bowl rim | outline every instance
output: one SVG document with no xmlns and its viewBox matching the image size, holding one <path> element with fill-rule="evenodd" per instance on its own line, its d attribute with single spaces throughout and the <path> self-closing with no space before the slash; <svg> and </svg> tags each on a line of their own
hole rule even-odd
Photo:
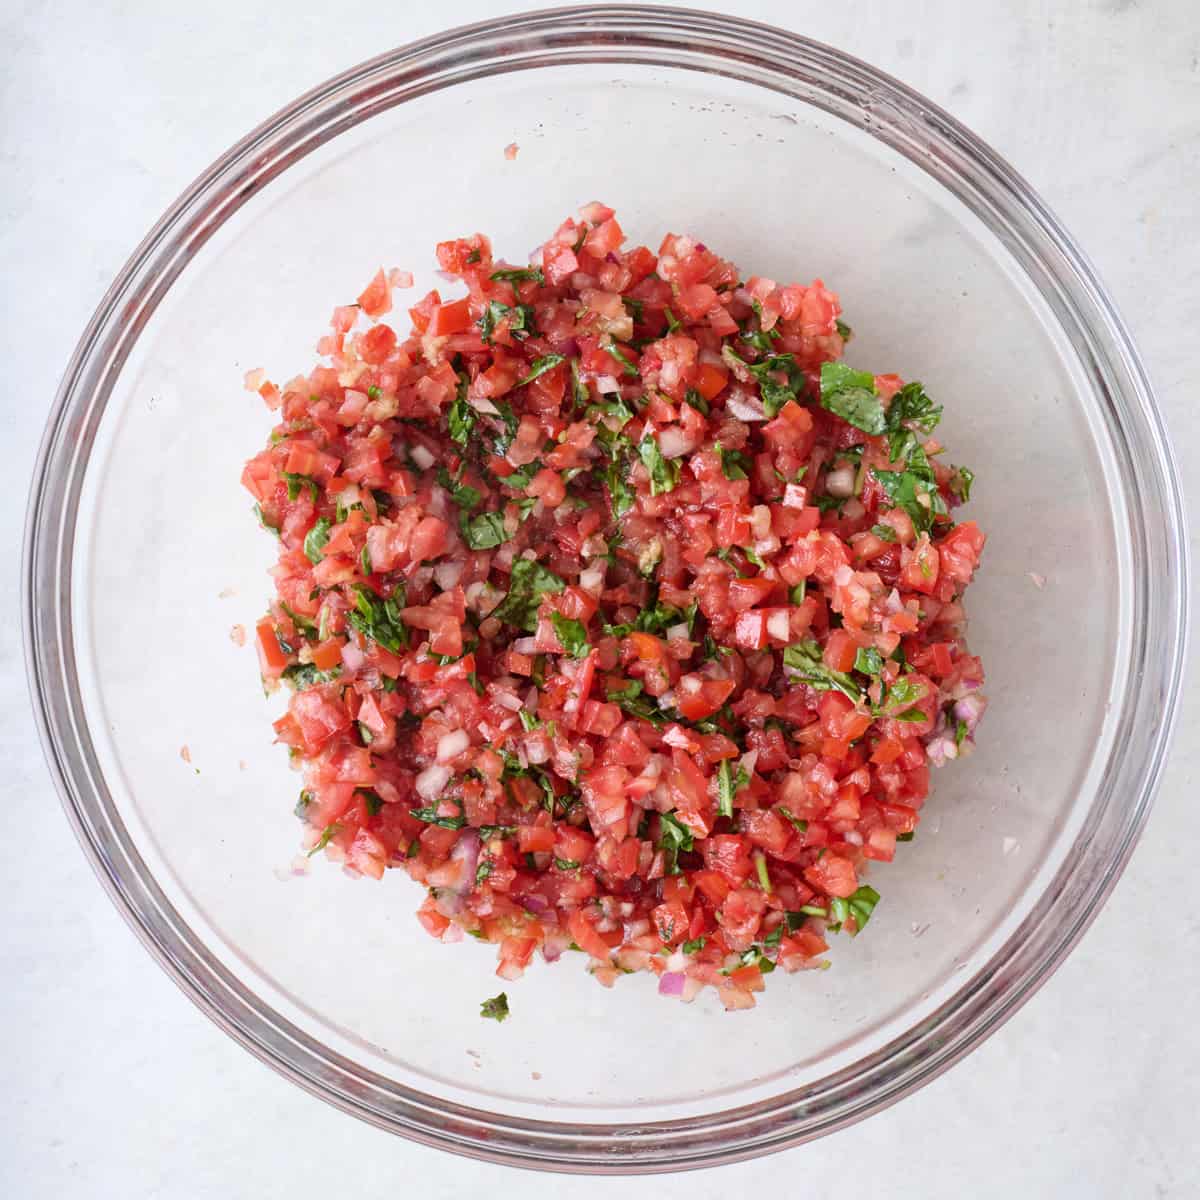
<svg viewBox="0 0 1200 1200">
<path fill-rule="evenodd" d="M 402 46 L 334 76 L 260 124 L 194 181 L 140 243 L 98 306 L 65 371 L 37 456 L 27 513 L 22 570 L 22 623 L 32 703 L 48 765 L 75 833 L 115 905 L 153 956 L 197 1006 L 259 1059 L 343 1111 L 423 1143 L 499 1164 L 564 1171 L 615 1174 L 676 1170 L 735 1162 L 821 1136 L 889 1105 L 947 1069 L 1010 1017 L 1054 971 L 1093 919 L 1119 876 L 1147 819 L 1175 722 L 1187 636 L 1188 551 L 1182 496 L 1172 453 L 1143 367 L 1120 316 L 1084 255 L 1021 176 L 955 119 L 902 83 L 841 51 L 765 24 L 710 12 L 632 5 L 575 7 L 497 17 Z M 126 357 L 163 296 L 203 244 L 250 196 L 326 140 L 409 98 L 484 76 L 548 66 L 585 63 L 634 64 L 717 73 L 771 89 L 839 116 L 907 156 L 1003 237 L 1073 343 L 1098 397 L 1097 414 L 1113 444 L 1130 533 L 1135 631 L 1116 738 L 1072 855 L 1047 888 L 1054 914 L 1035 910 L 935 1013 L 843 1071 L 757 1103 L 677 1120 L 605 1125 L 522 1121 L 441 1100 L 358 1067 L 305 1035 L 260 1001 L 211 956 L 157 887 L 113 810 L 83 717 L 75 671 L 70 604 L 75 522 L 90 441 Z M 1140 701 L 1153 701 L 1157 722 L 1134 721 Z"/>
</svg>

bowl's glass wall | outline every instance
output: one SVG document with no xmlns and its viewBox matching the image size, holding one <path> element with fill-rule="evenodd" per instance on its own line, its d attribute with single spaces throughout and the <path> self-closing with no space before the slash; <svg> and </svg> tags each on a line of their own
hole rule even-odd
<svg viewBox="0 0 1200 1200">
<path fill-rule="evenodd" d="M 1104 432 L 1088 422 L 1074 353 L 999 239 L 906 159 L 842 121 L 786 97 L 715 75 L 628 64 L 546 69 L 479 81 L 412 100 L 332 139 L 253 196 L 194 257 L 150 320 L 116 381 L 87 469 L 71 594 L 80 682 L 97 755 L 120 819 L 168 898 L 217 959 L 301 1030 L 363 1068 L 438 1097 L 543 1120 L 623 1123 L 709 1113 L 810 1084 L 880 1048 L 948 1001 L 1035 906 L 1071 848 L 1110 744 L 1109 701 L 1123 686 L 1130 578 Z M 917 839 L 870 879 L 885 897 L 864 937 L 835 944 L 831 971 L 774 978 L 754 1013 L 725 1016 L 710 995 L 687 1007 L 655 999 L 652 979 L 634 976 L 603 992 L 573 956 L 507 987 L 514 1017 L 501 1027 L 478 1019 L 478 1001 L 500 989 L 490 947 L 435 944 L 412 918 L 421 891 L 397 872 L 378 883 L 351 880 L 320 858 L 303 877 L 289 873 L 300 832 L 290 810 L 299 783 L 272 737 L 253 652 L 230 642 L 231 625 L 252 626 L 269 593 L 273 543 L 256 525 L 238 479 L 241 462 L 260 447 L 271 418 L 240 385 L 243 371 L 262 365 L 277 381 L 308 369 L 333 304 L 349 301 L 381 263 L 414 270 L 417 296 L 432 285 L 432 245 L 444 237 L 485 230 L 500 253 L 518 261 L 572 209 L 597 197 L 616 206 L 629 237 L 655 244 L 666 229 L 695 233 L 751 272 L 804 281 L 820 276 L 839 293 L 856 337 L 847 356 L 856 365 L 921 379 L 947 410 L 941 433 L 953 457 L 978 473 L 970 513 L 990 534 L 984 567 L 969 597 L 973 647 L 985 656 L 992 704 L 975 757 L 939 772 Z"/>
</svg>

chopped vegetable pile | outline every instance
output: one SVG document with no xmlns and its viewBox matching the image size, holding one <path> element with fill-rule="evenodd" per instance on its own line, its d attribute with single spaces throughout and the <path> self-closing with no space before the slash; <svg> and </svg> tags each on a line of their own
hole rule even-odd
<svg viewBox="0 0 1200 1200">
<path fill-rule="evenodd" d="M 244 468 L 260 522 L 279 539 L 275 602 L 256 628 L 263 679 L 294 689 L 275 730 L 305 771 L 299 806 L 307 847 L 374 879 L 399 866 L 429 890 L 418 917 L 431 935 L 451 942 L 468 935 L 497 944 L 502 979 L 517 979 L 538 949 L 548 961 L 577 949 L 604 985 L 633 970 L 654 971 L 661 993 L 689 1000 L 708 984 L 730 1009 L 753 1006 L 767 972 L 824 966 L 829 934 L 861 932 L 880 899 L 865 872 L 915 835 L 931 766 L 967 754 L 984 707 L 982 666 L 965 645 L 962 595 L 978 562 L 985 535 L 950 514 L 970 494 L 972 472 L 945 464 L 933 431 L 942 413 L 920 384 L 851 368 L 839 360 L 850 334 L 832 291 L 748 277 L 694 238 L 668 233 L 658 250 L 628 248 L 612 210 L 596 202 L 562 224 L 526 266 L 497 262 L 483 234 L 437 245 L 442 274 L 467 286 L 461 299 L 431 292 L 412 306 L 406 338 L 383 319 L 411 275 L 379 272 L 355 304 L 338 308 L 317 350 L 328 362 L 279 388 L 254 371 L 247 382 L 281 418 L 266 448 Z M 502 1019 L 503 993 L 483 1013 Z"/>
</svg>

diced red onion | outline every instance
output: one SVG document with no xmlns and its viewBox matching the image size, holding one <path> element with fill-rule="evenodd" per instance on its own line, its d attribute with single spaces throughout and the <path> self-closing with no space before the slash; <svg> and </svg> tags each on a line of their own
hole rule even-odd
<svg viewBox="0 0 1200 1200">
<path fill-rule="evenodd" d="M 770 637 L 779 641 L 786 642 L 789 638 L 789 613 L 784 608 L 771 613 L 767 620 L 767 632 Z"/>
<path fill-rule="evenodd" d="M 760 401 L 754 401 L 739 396 L 732 392 L 726 404 L 726 410 L 731 415 L 743 421 L 750 422 L 762 422 L 767 419 L 764 410 Z"/>
<path fill-rule="evenodd" d="M 450 861 L 459 863 L 461 868 L 459 880 L 455 890 L 461 894 L 469 892 L 474 886 L 481 844 L 479 835 L 474 828 L 467 827 L 461 833 L 451 852 Z"/>
<path fill-rule="evenodd" d="M 691 450 L 693 439 L 679 427 L 674 425 L 669 425 L 661 430 L 658 435 L 659 447 L 664 458 L 673 459 L 681 457 Z"/>
<path fill-rule="evenodd" d="M 510 692 L 500 691 L 495 694 L 493 698 L 497 704 L 511 711 L 519 711 L 523 706 L 521 699 L 516 695 Z"/>
<path fill-rule="evenodd" d="M 526 739 L 525 744 L 526 755 L 529 762 L 534 765 L 540 765 L 548 761 L 550 757 L 550 747 L 544 735 L 538 733 L 532 735 Z"/>
<path fill-rule="evenodd" d="M 418 774 L 414 782 L 415 789 L 424 800 L 432 800 L 439 797 L 452 776 L 450 769 L 440 764 L 435 763 Z"/>
<path fill-rule="evenodd" d="M 786 484 L 783 500 L 784 507 L 795 508 L 802 508 L 807 506 L 807 489 L 801 485 L 793 483 Z"/>
<path fill-rule="evenodd" d="M 678 624 L 668 627 L 667 634 L 668 641 L 675 640 L 686 640 L 690 637 L 687 624 Z"/>
<path fill-rule="evenodd" d="M 682 996 L 686 981 L 685 975 L 677 972 L 667 972 L 660 976 L 658 991 L 660 995 L 677 997 Z"/>
<path fill-rule="evenodd" d="M 966 724 L 969 733 L 973 733 L 986 708 L 987 702 L 985 697 L 977 693 L 973 693 L 957 701 L 954 707 L 954 715 Z"/>
<path fill-rule="evenodd" d="M 617 378 L 611 375 L 602 375 L 595 378 L 595 384 L 598 390 L 602 394 L 620 393 L 620 384 Z"/>
<path fill-rule="evenodd" d="M 852 465 L 846 464 L 828 472 L 825 478 L 825 490 L 829 495 L 839 498 L 848 498 L 853 495 L 856 470 Z"/>
<path fill-rule="evenodd" d="M 436 457 L 429 448 L 419 443 L 415 443 L 410 447 L 409 452 L 414 463 L 422 470 L 428 470 L 436 461 Z"/>
<path fill-rule="evenodd" d="M 468 396 L 468 404 L 479 413 L 487 415 L 499 415 L 499 410 L 495 404 L 488 398 L 479 396 Z"/>
<path fill-rule="evenodd" d="M 579 586 L 590 593 L 599 594 L 603 587 L 606 572 L 604 566 L 593 566 L 581 571 L 579 578 Z"/>
<path fill-rule="evenodd" d="M 528 636 L 521 638 L 515 639 L 511 645 L 511 649 L 520 654 L 524 654 L 528 655 L 537 653 L 537 638 Z"/>
<path fill-rule="evenodd" d="M 437 762 L 442 763 L 450 762 L 466 750 L 470 744 L 470 738 L 465 730 L 457 730 L 445 734 L 440 737 L 437 746 Z"/>
<path fill-rule="evenodd" d="M 459 560 L 440 561 L 434 569 L 434 579 L 442 591 L 447 591 L 455 587 L 462 575 L 464 568 L 464 562 Z"/>
</svg>

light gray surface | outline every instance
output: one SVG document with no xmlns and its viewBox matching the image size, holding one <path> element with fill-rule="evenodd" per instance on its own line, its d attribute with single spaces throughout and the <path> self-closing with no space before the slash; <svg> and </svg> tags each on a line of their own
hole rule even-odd
<svg viewBox="0 0 1200 1200">
<path fill-rule="evenodd" d="M 0 401 L 0 458 L 12 495 L 0 518 L 10 569 L 0 577 L 0 760 L 7 766 L 0 868 L 7 883 L 0 947 L 0 1197 L 168 1197 L 173 1198 L 417 1194 L 428 1200 L 470 1195 L 597 1196 L 612 1183 L 537 1176 L 452 1159 L 387 1137 L 310 1098 L 256 1062 L 195 1011 L 142 950 L 104 896 L 66 826 L 35 740 L 23 678 L 14 563 L 30 466 L 56 380 L 92 308 L 134 244 L 188 181 L 261 118 L 325 76 L 396 43 L 502 9 L 465 0 L 452 10 L 241 0 L 169 16 L 159 4 L 50 4 L 0 4 L 0 277 L 4 300 L 0 347 L 9 382 Z M 1018 1016 L 963 1064 L 903 1104 L 845 1133 L 751 1165 L 629 1184 L 631 1194 L 660 1197 L 750 1195 L 783 1182 L 791 1194 L 921 1197 L 1179 1197 L 1200 1195 L 1200 1157 L 1192 1113 L 1200 1096 L 1200 1038 L 1192 1014 L 1200 984 L 1200 921 L 1195 914 L 1197 699 L 1191 688 L 1165 783 L 1145 839 L 1107 908 L 1064 968 Z M 1193 498 L 1200 492 L 1186 455 L 1200 429 L 1194 396 L 1200 307 L 1200 258 L 1195 231 L 1200 161 L 1200 23 L 1190 2 L 1062 4 L 1011 1 L 991 6 L 927 1 L 884 5 L 727 5 L 833 43 L 895 73 L 970 124 L 1032 181 L 1097 263 L 1135 333 L 1158 389 Z"/>
</svg>

